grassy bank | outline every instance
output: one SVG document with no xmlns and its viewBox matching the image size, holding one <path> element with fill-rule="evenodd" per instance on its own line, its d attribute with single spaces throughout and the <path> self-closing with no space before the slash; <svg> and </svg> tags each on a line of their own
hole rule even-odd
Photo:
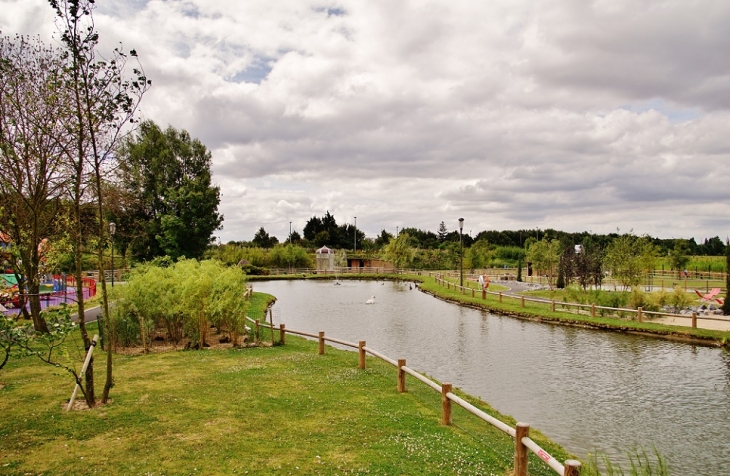
<svg viewBox="0 0 730 476">
<path fill-rule="evenodd" d="M 508 474 L 512 466 L 513 440 L 455 406 L 453 427 L 439 425 L 440 395 L 409 376 L 407 394 L 396 392 L 396 369 L 378 359 L 368 358 L 366 371 L 357 369 L 357 354 L 328 348 L 324 357 L 317 354 L 317 343 L 288 336 L 286 346 L 220 350 L 184 351 L 142 355 L 116 355 L 113 403 L 96 409 L 67 412 L 62 408 L 74 386 L 66 373 L 30 358 L 14 360 L 0 373 L 0 474 L 326 474 Z M 568 457 L 563 450 L 533 431 L 533 438 L 561 461 Z M 531 458 L 531 474 L 553 474 L 536 458 Z M 481 401 L 468 400 L 513 426 L 514 420 L 497 414 Z M 103 352 L 96 353 L 96 361 L 103 361 Z M 259 303 L 270 299 L 259 295 Z"/>
<path fill-rule="evenodd" d="M 523 308 L 519 300 L 506 298 L 500 303 L 497 296 L 487 295 L 486 299 L 482 301 L 480 292 L 475 292 L 475 298 L 468 293 L 464 294 L 452 288 L 448 289 L 436 283 L 435 279 L 427 276 L 421 276 L 422 280 L 421 289 L 439 298 L 519 318 L 536 320 L 568 325 L 574 325 L 599 329 L 623 332 L 633 332 L 653 336 L 687 341 L 709 345 L 728 345 L 730 341 L 730 332 L 677 326 L 672 326 L 649 322 L 640 322 L 618 318 L 582 315 L 561 311 L 558 302 L 555 312 L 551 311 L 550 304 L 527 302 Z"/>
</svg>

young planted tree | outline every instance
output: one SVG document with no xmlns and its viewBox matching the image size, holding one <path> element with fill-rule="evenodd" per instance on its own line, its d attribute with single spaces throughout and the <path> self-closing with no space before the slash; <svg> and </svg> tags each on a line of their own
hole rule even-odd
<svg viewBox="0 0 730 476">
<path fill-rule="evenodd" d="M 72 97 L 69 112 L 68 130 L 74 137 L 74 148 L 68 147 L 66 155 L 73 164 L 78 185 L 90 183 L 94 194 L 97 216 L 97 228 L 96 233 L 99 243 L 97 254 L 105 324 L 107 329 L 111 329 L 108 299 L 104 270 L 103 245 L 107 240 L 107 225 L 105 219 L 105 200 L 103 185 L 108 173 L 114 168 L 112 152 L 131 124 L 142 97 L 150 85 L 140 67 L 134 68 L 131 77 L 127 76 L 126 68 L 128 56 L 116 48 L 106 60 L 97 54 L 99 36 L 94 23 L 93 12 L 96 6 L 94 0 L 48 0 L 57 15 L 57 23 L 66 52 L 66 65 L 65 88 Z M 113 383 L 112 372 L 112 351 L 107 353 L 107 372 L 102 401 L 106 402 Z M 81 193 L 74 193 L 74 200 L 81 200 Z M 129 55 L 136 58 L 136 53 L 133 49 Z M 88 334 L 83 339 L 88 342 Z"/>
<path fill-rule="evenodd" d="M 551 290 L 553 289 L 560 259 L 560 242 L 556 240 L 550 240 L 544 239 L 531 244 L 527 252 L 527 260 L 532 262 L 535 268 L 537 273 L 546 276 Z"/>
<path fill-rule="evenodd" d="M 43 268 L 45 242 L 58 233 L 56 220 L 59 214 L 67 180 L 61 155 L 67 135 L 63 132 L 67 98 L 63 86 L 63 63 L 60 51 L 45 46 L 37 39 L 19 36 L 13 38 L 0 38 L 0 192 L 3 210 L 0 216 L 0 228 L 11 237 L 13 244 L 14 262 L 19 288 L 27 291 L 30 308 L 30 316 L 37 331 L 48 332 L 48 327 L 42 318 L 39 294 L 41 273 L 46 272 Z"/>
<path fill-rule="evenodd" d="M 605 250 L 604 263 L 615 279 L 626 289 L 639 285 L 645 271 L 653 269 L 656 262 L 658 250 L 646 236 L 638 237 L 629 233 L 620 236 L 612 241 Z"/>
<path fill-rule="evenodd" d="M 675 242 L 674 247 L 669 254 L 671 268 L 677 271 L 677 276 L 681 275 L 681 273 L 687 266 L 690 260 L 689 255 L 689 248 L 688 241 L 684 239 L 677 239 Z"/>
</svg>

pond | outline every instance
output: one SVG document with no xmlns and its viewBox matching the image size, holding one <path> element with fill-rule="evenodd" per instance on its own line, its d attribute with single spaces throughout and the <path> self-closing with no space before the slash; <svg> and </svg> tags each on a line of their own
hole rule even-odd
<svg viewBox="0 0 730 476">
<path fill-rule="evenodd" d="M 352 342 L 367 340 L 367 345 L 394 359 L 407 358 L 408 366 L 484 399 L 498 410 L 534 427 L 582 458 L 596 450 L 606 452 L 614 461 L 626 461 L 626 451 L 641 445 L 650 452 L 654 446 L 666 457 L 673 475 L 720 474 L 730 462 L 730 355 L 723 350 L 631 335 L 524 321 L 447 303 L 419 291 L 414 285 L 402 282 L 344 281 L 335 286 L 332 281 L 274 281 L 254 283 L 254 290 L 277 296 L 274 323 L 285 323 L 288 328 L 310 332 L 326 331 L 326 335 Z M 364 304 L 372 296 L 376 296 L 374 305 Z"/>
</svg>

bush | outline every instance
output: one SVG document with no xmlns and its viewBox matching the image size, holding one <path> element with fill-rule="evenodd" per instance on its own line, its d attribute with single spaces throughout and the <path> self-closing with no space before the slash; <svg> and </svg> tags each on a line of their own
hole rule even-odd
<svg viewBox="0 0 730 476">
<path fill-rule="evenodd" d="M 237 267 L 227 267 L 217 261 L 183 260 L 163 268 L 150 265 L 141 266 L 132 273 L 126 286 L 116 288 L 114 297 L 116 301 L 112 316 L 112 324 L 115 335 L 115 344 L 126 346 L 142 343 L 147 349 L 155 333 L 164 330 L 172 343 L 177 346 L 183 338 L 188 338 L 199 348 L 206 345 L 207 334 L 211 323 L 228 334 L 236 344 L 244 330 L 248 301 L 243 297 L 246 287 L 245 274 Z"/>
<path fill-rule="evenodd" d="M 693 300 L 692 297 L 679 286 L 676 286 L 673 293 L 669 296 L 669 303 L 674 309 L 674 313 L 678 313 L 683 309 L 689 306 Z"/>
</svg>

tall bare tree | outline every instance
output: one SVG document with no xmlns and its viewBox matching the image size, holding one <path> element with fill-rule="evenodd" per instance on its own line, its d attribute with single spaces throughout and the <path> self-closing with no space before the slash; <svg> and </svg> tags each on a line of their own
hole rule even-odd
<svg viewBox="0 0 730 476">
<path fill-rule="evenodd" d="M 108 296 L 104 272 L 103 245 L 108 239 L 105 209 L 104 182 L 108 173 L 113 170 L 115 157 L 114 149 L 124 134 L 128 133 L 141 99 L 150 84 L 139 66 L 128 76 L 126 70 L 128 58 L 118 47 L 106 59 L 97 54 L 99 38 L 93 18 L 95 0 L 48 0 L 57 15 L 57 25 L 61 33 L 61 39 L 67 53 L 67 88 L 73 96 L 72 108 L 74 119 L 70 124 L 76 141 L 74 166 L 78 185 L 91 184 L 95 200 L 97 213 L 98 263 L 105 326 L 108 334 L 113 330 L 110 321 Z M 110 347 L 107 353 L 106 380 L 101 401 L 106 402 L 113 383 L 112 366 L 112 353 Z M 81 190 L 75 190 L 75 200 L 80 200 Z M 133 49 L 128 56 L 136 58 L 136 53 Z M 89 176 L 84 172 L 88 166 Z"/>
<path fill-rule="evenodd" d="M 65 147 L 64 122 L 67 103 L 63 83 L 63 65 L 61 51 L 46 46 L 37 38 L 17 36 L 0 38 L 0 194 L 2 194 L 3 210 L 0 216 L 0 227 L 11 236 L 16 258 L 16 273 L 20 278 L 19 287 L 22 294 L 26 288 L 30 307 L 30 316 L 37 331 L 47 332 L 48 328 L 42 317 L 39 295 L 40 287 L 40 275 L 44 270 L 44 249 L 48 239 L 56 233 L 56 219 L 61 209 L 61 201 L 64 193 L 66 177 L 61 151 Z"/>
</svg>

